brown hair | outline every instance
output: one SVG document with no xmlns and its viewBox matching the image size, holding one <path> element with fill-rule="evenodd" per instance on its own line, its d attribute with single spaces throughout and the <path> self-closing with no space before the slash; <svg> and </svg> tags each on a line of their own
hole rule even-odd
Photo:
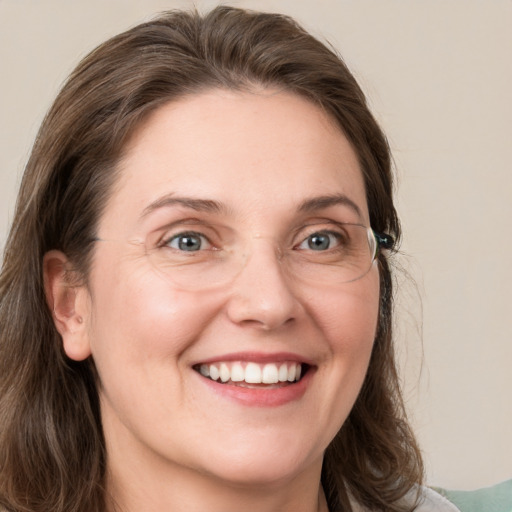
<svg viewBox="0 0 512 512">
<path fill-rule="evenodd" d="M 86 280 L 97 223 L 116 178 L 116 166 L 126 140 L 143 118 L 162 104 L 205 89 L 220 88 L 243 90 L 258 85 L 278 87 L 309 99 L 331 115 L 354 146 L 363 171 L 372 228 L 399 237 L 400 229 L 392 198 L 392 179 L 389 149 L 385 137 L 369 111 L 363 93 L 341 59 L 286 16 L 251 12 L 220 6 L 205 16 L 179 11 L 168 12 L 107 41 L 85 58 L 71 75 L 43 122 L 24 174 L 13 223 L 6 246 L 0 282 L 0 505 L 10 511 L 51 512 L 99 512 L 105 510 L 104 481 L 106 460 L 93 361 L 75 362 L 66 357 L 45 300 L 42 275 L 42 256 L 53 248 L 64 252 Z M 322 481 L 331 511 L 350 510 L 349 497 L 373 510 L 405 511 L 402 498 L 422 480 L 422 465 L 419 451 L 406 420 L 392 347 L 392 280 L 387 256 L 380 254 L 381 300 L 379 324 L 367 376 L 354 408 L 325 453 Z"/>
</svg>

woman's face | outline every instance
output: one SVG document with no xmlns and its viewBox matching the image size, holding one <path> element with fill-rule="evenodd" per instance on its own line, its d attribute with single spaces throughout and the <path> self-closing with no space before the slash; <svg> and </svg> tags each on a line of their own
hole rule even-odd
<svg viewBox="0 0 512 512">
<path fill-rule="evenodd" d="M 304 278 L 300 261 L 295 267 L 284 262 L 290 257 L 321 258 L 337 250 L 339 222 L 369 224 L 363 177 L 355 154 L 344 135 L 318 107 L 290 93 L 275 91 L 240 93 L 215 89 L 167 104 L 153 113 L 131 138 L 120 166 L 120 177 L 100 221 L 88 291 L 91 299 L 83 321 L 87 329 L 87 349 L 93 356 L 100 378 L 101 409 L 110 464 L 115 467 L 160 468 L 170 471 L 188 469 L 195 473 L 240 483 L 281 481 L 307 471 L 319 471 L 323 452 L 348 415 L 365 377 L 376 329 L 379 298 L 379 278 L 376 264 L 360 279 L 347 283 L 331 283 L 321 272 L 333 272 L 328 263 L 320 263 Z M 296 382 L 295 365 L 301 365 L 302 378 Z M 221 259 L 232 258 L 227 266 Z"/>
</svg>

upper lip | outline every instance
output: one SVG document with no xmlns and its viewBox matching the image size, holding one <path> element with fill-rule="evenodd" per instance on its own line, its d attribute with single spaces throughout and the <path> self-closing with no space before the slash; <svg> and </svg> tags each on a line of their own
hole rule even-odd
<svg viewBox="0 0 512 512">
<path fill-rule="evenodd" d="M 212 364 L 220 362 L 235 361 L 240 361 L 260 363 L 262 364 L 269 363 L 275 363 L 287 361 L 306 364 L 312 366 L 315 364 L 308 358 L 298 354 L 290 352 L 262 353 L 263 352 L 233 352 L 200 360 L 193 363 L 192 366 L 200 364 Z"/>
</svg>

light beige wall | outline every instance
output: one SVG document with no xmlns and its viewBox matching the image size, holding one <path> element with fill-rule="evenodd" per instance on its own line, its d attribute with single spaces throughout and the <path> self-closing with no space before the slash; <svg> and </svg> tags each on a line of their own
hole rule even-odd
<svg viewBox="0 0 512 512">
<path fill-rule="evenodd" d="M 512 241 L 511 228 L 512 210 L 512 100 L 512 1 L 437 0 L 408 2 L 404 0 L 241 0 L 230 3 L 239 6 L 286 12 L 296 17 L 315 33 L 324 36 L 338 48 L 359 79 L 391 140 L 399 175 L 399 206 L 404 228 L 403 264 L 412 269 L 423 304 L 424 365 L 419 376 L 421 352 L 419 302 L 412 285 L 402 282 L 399 331 L 408 401 L 429 466 L 429 482 L 462 488 L 481 486 L 512 477 Z M 62 81 L 80 57 L 103 39 L 164 9 L 191 6 L 190 1 L 138 0 L 0 0 L 0 245 L 4 242 L 21 171 L 39 122 Z M 197 1 L 198 7 L 211 7 L 216 1 Z"/>
</svg>

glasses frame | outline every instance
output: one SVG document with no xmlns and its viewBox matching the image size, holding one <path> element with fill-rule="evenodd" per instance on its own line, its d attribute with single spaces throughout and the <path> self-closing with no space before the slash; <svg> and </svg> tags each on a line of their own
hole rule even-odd
<svg viewBox="0 0 512 512">
<path fill-rule="evenodd" d="M 375 249 L 372 260 L 372 264 L 377 258 L 380 250 L 393 250 L 394 248 L 395 242 L 394 238 L 390 235 L 386 233 L 381 233 L 374 230 L 370 227 L 367 227 L 363 225 L 357 224 L 359 227 L 366 228 L 367 232 L 372 234 L 375 241 Z M 112 241 L 114 240 L 105 239 L 98 237 L 94 237 L 92 241 L 95 242 L 103 242 Z M 345 281 L 345 283 L 356 281 L 362 278 L 370 270 L 370 266 L 367 271 L 362 275 L 348 281 Z"/>
</svg>

